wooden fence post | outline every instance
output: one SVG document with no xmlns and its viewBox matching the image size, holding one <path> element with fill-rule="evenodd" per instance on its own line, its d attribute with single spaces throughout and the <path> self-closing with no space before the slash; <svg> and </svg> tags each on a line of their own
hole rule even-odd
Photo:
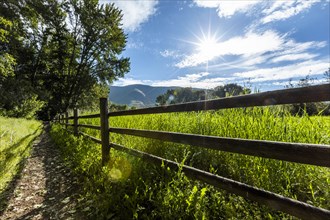
<svg viewBox="0 0 330 220">
<path fill-rule="evenodd" d="M 78 136 L 78 109 L 75 108 L 74 111 L 74 135 L 77 136 Z"/>
<path fill-rule="evenodd" d="M 108 102 L 107 98 L 100 98 L 100 117 L 101 131 L 102 151 L 102 166 L 103 166 L 108 162 L 110 157 L 109 152 L 110 154 L 109 139 L 109 132 L 108 113 Z"/>
<path fill-rule="evenodd" d="M 68 116 L 69 116 L 68 112 L 65 112 L 65 123 L 66 123 L 65 127 L 67 130 L 68 126 L 67 124 L 69 123 Z"/>
</svg>

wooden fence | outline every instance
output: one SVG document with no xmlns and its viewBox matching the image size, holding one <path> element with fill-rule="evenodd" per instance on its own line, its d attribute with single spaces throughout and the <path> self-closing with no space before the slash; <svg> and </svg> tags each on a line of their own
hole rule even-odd
<svg viewBox="0 0 330 220">
<path fill-rule="evenodd" d="M 120 134 L 137 136 L 190 145 L 228 152 L 274 159 L 326 167 L 330 168 L 330 145 L 311 144 L 279 142 L 275 141 L 253 140 L 234 138 L 229 138 L 171 132 L 109 127 L 108 119 L 115 116 L 168 113 L 171 112 L 181 112 L 213 110 L 259 106 L 264 106 L 315 102 L 330 101 L 330 84 L 325 84 L 307 87 L 287 89 L 212 100 L 146 108 L 142 109 L 128 110 L 108 113 L 107 98 L 100 98 L 100 114 L 79 116 L 77 108 L 74 111 L 74 116 L 69 117 L 68 113 L 63 114 L 56 117 L 55 121 L 59 122 L 66 127 L 73 126 L 73 131 L 75 135 L 82 135 L 102 145 L 102 165 L 106 164 L 109 159 L 109 153 L 111 148 L 139 157 L 156 164 L 165 164 L 173 169 L 178 169 L 180 164 L 160 157 L 113 143 L 109 139 L 109 132 Z M 297 217 L 304 219 L 330 219 L 330 211 L 267 191 L 233 180 L 206 172 L 189 166 L 183 165 L 182 169 L 185 174 L 190 177 L 207 183 L 216 187 L 243 197 L 250 200 L 264 204 L 276 210 L 282 211 Z M 79 127 L 99 130 L 101 133 L 101 140 L 79 131 Z M 100 118 L 100 126 L 83 124 L 79 124 L 78 120 L 87 118 Z M 69 120 L 73 120 L 73 124 L 69 124 Z"/>
</svg>

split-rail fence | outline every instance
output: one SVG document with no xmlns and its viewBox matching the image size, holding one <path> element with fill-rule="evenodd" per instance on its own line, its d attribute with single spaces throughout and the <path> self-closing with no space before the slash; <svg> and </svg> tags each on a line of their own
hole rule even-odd
<svg viewBox="0 0 330 220">
<path fill-rule="evenodd" d="M 171 132 L 109 127 L 109 118 L 116 116 L 169 113 L 174 112 L 182 112 L 215 110 L 233 108 L 240 108 L 301 103 L 330 101 L 330 84 L 323 84 L 314 86 L 286 89 L 211 100 L 138 109 L 112 112 L 108 112 L 108 102 L 107 98 L 100 98 L 100 114 L 78 116 L 78 109 L 74 109 L 74 115 L 69 117 L 68 113 L 57 115 L 54 121 L 60 123 L 66 127 L 72 126 L 74 135 L 82 135 L 102 145 L 102 165 L 106 164 L 109 159 L 109 153 L 111 148 L 139 157 L 156 164 L 164 164 L 169 167 L 175 169 L 182 165 L 182 170 L 188 177 L 202 181 L 214 186 L 245 198 L 284 212 L 303 219 L 330 219 L 330 210 L 321 208 L 268 191 L 261 189 L 230 179 L 188 166 L 184 165 L 150 154 L 114 143 L 109 140 L 109 132 L 126 135 L 130 135 L 155 139 L 171 142 L 192 145 L 222 151 L 299 163 L 325 167 L 330 168 L 330 145 L 326 145 L 302 143 L 292 143 L 272 141 L 220 137 Z M 99 130 L 101 133 L 101 140 L 91 136 L 78 130 L 79 127 Z M 100 126 L 83 124 L 79 124 L 78 119 L 100 118 Z M 69 124 L 69 120 L 73 120 L 73 124 Z"/>
</svg>

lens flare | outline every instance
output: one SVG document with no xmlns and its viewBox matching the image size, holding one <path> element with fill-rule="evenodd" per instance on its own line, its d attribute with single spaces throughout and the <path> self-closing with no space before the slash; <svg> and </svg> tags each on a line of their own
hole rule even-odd
<svg viewBox="0 0 330 220">
<path fill-rule="evenodd" d="M 128 179 L 131 173 L 132 167 L 130 162 L 126 159 L 122 157 L 118 157 L 114 158 L 111 158 L 107 167 L 108 167 L 109 172 L 108 173 L 112 181 L 120 181 Z"/>
</svg>

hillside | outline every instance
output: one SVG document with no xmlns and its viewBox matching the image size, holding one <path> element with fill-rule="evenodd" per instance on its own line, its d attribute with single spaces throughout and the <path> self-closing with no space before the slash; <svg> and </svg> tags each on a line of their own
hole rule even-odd
<svg viewBox="0 0 330 220">
<path fill-rule="evenodd" d="M 180 87 L 154 87 L 146 85 L 142 85 L 136 84 L 138 85 L 130 85 L 121 87 L 117 86 L 111 86 L 110 89 L 110 93 L 109 97 L 111 102 L 118 104 L 124 104 L 132 106 L 143 107 L 154 106 L 157 96 L 164 94 L 167 90 L 179 88 Z"/>
</svg>

